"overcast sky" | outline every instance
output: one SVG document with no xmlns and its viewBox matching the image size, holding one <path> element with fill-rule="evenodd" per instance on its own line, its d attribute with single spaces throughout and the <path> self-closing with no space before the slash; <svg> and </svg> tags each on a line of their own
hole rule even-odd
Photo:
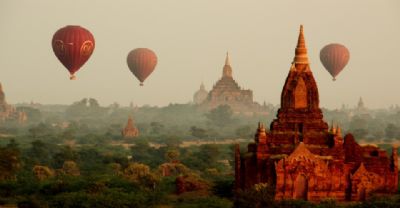
<svg viewBox="0 0 400 208">
<path fill-rule="evenodd" d="M 253 90 L 255 101 L 279 104 L 281 91 L 293 58 L 300 24 L 303 24 L 312 69 L 319 89 L 321 107 L 338 108 L 343 104 L 355 105 L 361 95 L 369 108 L 387 107 L 393 104 L 400 104 L 400 0 L 374 0 L 294 1 L 190 0 L 112 0 L 70 0 L 66 1 L 48 0 L 0 0 L 0 81 L 3 85 L 9 103 L 31 102 L 69 104 L 85 97 L 95 97 L 103 106 L 116 102 L 127 106 L 131 101 L 136 104 L 165 105 L 169 103 L 188 103 L 203 80 L 208 91 L 221 76 L 226 50 L 230 53 L 233 76 L 242 88 Z M 77 80 L 70 82 L 68 72 L 54 55 L 51 46 L 52 35 L 60 28 L 67 25 L 80 25 L 91 31 L 96 40 L 96 48 L 90 59 L 77 74 Z M 158 65 L 143 87 L 139 87 L 139 83 L 127 68 L 126 57 L 129 51 L 139 47 L 146 47 L 155 51 L 158 57 Z M 349 63 L 334 82 L 319 60 L 319 51 L 323 46 L 332 42 L 346 45 L 351 54 Z"/>
</svg>

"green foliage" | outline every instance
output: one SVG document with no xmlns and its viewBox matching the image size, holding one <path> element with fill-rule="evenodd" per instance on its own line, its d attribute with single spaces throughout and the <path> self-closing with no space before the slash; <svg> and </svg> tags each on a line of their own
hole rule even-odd
<svg viewBox="0 0 400 208">
<path fill-rule="evenodd" d="M 386 137 L 392 139 L 396 137 L 400 136 L 400 128 L 396 126 L 392 123 L 390 123 L 390 125 L 389 123 L 385 129 L 385 133 Z"/>
<path fill-rule="evenodd" d="M 230 106 L 228 105 L 221 105 L 211 110 L 210 111 L 209 113 L 205 114 L 206 118 L 210 121 L 211 125 L 214 125 L 219 127 L 223 127 L 227 125 L 232 123 L 233 119 L 232 120 L 233 112 Z"/>
<path fill-rule="evenodd" d="M 370 199 L 361 203 L 354 204 L 352 207 L 355 208 L 382 208 L 380 207 L 389 208 L 396 208 L 400 207 L 400 196 L 398 195 L 390 197 L 381 197 L 383 196 L 377 197 L 373 197 Z"/>
<path fill-rule="evenodd" d="M 246 190 L 239 190 L 236 192 L 235 203 L 235 207 L 246 208 L 254 208 L 254 207 L 258 208 L 265 207 L 277 207 L 274 200 L 274 188 L 271 186 L 267 184 L 256 184 L 253 188 Z"/>
<path fill-rule="evenodd" d="M 176 161 L 179 157 L 180 153 L 179 150 L 175 149 L 176 148 L 172 148 L 168 150 L 167 151 L 165 155 L 166 160 L 170 162 Z"/>
<path fill-rule="evenodd" d="M 158 151 L 154 148 L 150 147 L 148 142 L 146 140 L 142 139 L 137 139 L 134 144 L 135 145 L 131 147 L 131 152 L 133 161 L 142 163 L 147 164 L 151 167 L 154 168 L 161 164 L 164 160 L 164 157 L 165 153 L 163 152 Z"/>
<path fill-rule="evenodd" d="M 79 165 L 80 169 L 84 172 L 89 172 L 98 171 L 100 172 L 105 170 L 105 165 L 103 162 L 103 157 L 98 150 L 92 147 L 87 147 L 85 148 L 79 149 L 77 158 L 85 158 L 80 160 Z"/>
<path fill-rule="evenodd" d="M 89 207 L 87 208 L 96 207 L 107 207 L 111 208 L 134 207 L 140 208 L 143 207 L 148 207 L 149 203 L 146 199 L 146 195 L 139 193 L 125 193 L 120 190 L 116 189 L 110 189 L 103 193 L 95 194 L 95 195 L 84 192 L 79 192 L 65 193 L 58 195 L 51 200 L 49 204 L 50 207 L 62 207 L 66 208 Z"/>
<path fill-rule="evenodd" d="M 54 133 L 54 129 L 48 125 L 42 122 L 37 125 L 32 127 L 28 130 L 32 138 L 43 138 L 50 135 Z"/>
<path fill-rule="evenodd" d="M 159 135 L 163 132 L 165 127 L 162 123 L 158 122 L 151 122 L 150 125 L 150 133 L 155 135 Z"/>
<path fill-rule="evenodd" d="M 220 166 L 221 165 L 217 162 L 219 158 L 220 154 L 220 150 L 218 146 L 219 145 L 209 144 L 204 144 L 206 145 L 201 145 L 197 151 L 194 151 L 194 149 L 190 149 L 185 151 L 182 155 L 180 160 L 190 168 L 196 170 L 204 171 L 208 168 L 216 168 Z"/>
<path fill-rule="evenodd" d="M 224 176 L 223 178 L 219 178 L 218 180 L 214 180 L 213 182 L 213 186 L 212 188 L 213 194 L 219 197 L 230 198 L 232 198 L 234 194 L 233 192 L 234 188 L 234 180 L 235 179 Z"/>
<path fill-rule="evenodd" d="M 24 156 L 25 161 L 27 166 L 28 164 L 28 168 L 32 167 L 35 165 L 44 165 L 48 166 L 51 165 L 52 157 L 55 153 L 54 151 L 57 150 L 57 146 L 48 143 L 44 143 L 44 142 L 40 140 L 36 140 L 31 143 L 31 147 L 27 150 Z"/>
<path fill-rule="evenodd" d="M 69 146 L 63 146 L 58 152 L 54 154 L 53 159 L 53 167 L 57 168 L 61 168 L 63 166 L 64 162 L 69 160 L 72 161 L 79 161 L 79 155 L 74 149 Z"/>
<path fill-rule="evenodd" d="M 205 129 L 196 127 L 197 126 L 192 126 L 190 129 L 191 135 L 195 137 L 200 139 L 207 138 L 208 136 L 207 131 Z"/>
<path fill-rule="evenodd" d="M 242 126 L 236 129 L 235 134 L 236 132 L 236 135 L 242 138 L 251 138 L 253 137 L 255 132 L 254 127 L 255 126 L 246 125 L 244 126 Z"/>
<path fill-rule="evenodd" d="M 172 204 L 174 206 L 172 207 L 181 208 L 231 208 L 232 206 L 232 202 L 226 199 L 221 198 L 214 196 L 204 196 L 194 195 L 196 196 L 190 195 L 185 195 L 180 197 L 179 197 L 176 202 Z"/>
<path fill-rule="evenodd" d="M 0 181 L 5 180 L 14 180 L 16 177 L 17 171 L 20 170 L 21 166 L 20 155 L 20 151 L 17 144 L 14 139 L 11 139 L 9 143 L 8 143 L 6 147 L 0 147 Z"/>
<path fill-rule="evenodd" d="M 281 200 L 283 201 L 278 201 L 275 203 L 271 203 L 274 205 L 270 207 L 272 207 L 293 208 L 311 208 L 315 206 L 316 205 L 309 202 L 302 200 Z"/>
<path fill-rule="evenodd" d="M 43 116 L 40 110 L 30 107 L 24 106 L 20 106 L 16 108 L 17 111 L 21 111 L 25 112 L 28 118 L 28 122 L 30 123 L 34 123 L 38 122 L 42 120 Z"/>
<path fill-rule="evenodd" d="M 260 184 L 252 190 L 241 191 L 233 195 L 233 169 L 222 164 L 219 160 L 228 160 L 232 163 L 233 151 L 232 145 L 199 145 L 205 140 L 214 140 L 239 137 L 244 138 L 253 138 L 258 120 L 268 124 L 275 116 L 275 109 L 271 107 L 268 115 L 250 115 L 232 114 L 230 107 L 219 107 L 207 113 L 190 104 L 172 104 L 165 107 L 157 107 L 145 106 L 137 108 L 131 108 L 114 105 L 102 108 L 95 99 L 84 99 L 69 106 L 55 105 L 34 106 L 38 109 L 23 108 L 31 119 L 27 124 L 18 126 L 14 123 L 2 125 L 0 129 L 0 175 L 6 175 L 0 182 L 0 205 L 11 204 L 24 207 L 232 207 L 233 198 L 237 207 L 399 207 L 399 196 L 380 199 L 376 198 L 360 203 L 341 204 L 331 200 L 327 200 L 316 203 L 295 200 L 273 201 L 273 189 L 267 185 Z M 400 112 L 384 111 L 369 111 L 369 115 L 352 114 L 345 110 L 324 110 L 326 120 L 338 122 L 344 130 L 351 131 L 358 138 L 373 139 L 386 137 L 389 141 L 399 136 Z M 208 190 L 194 191 L 176 196 L 176 177 L 184 175 L 197 176 L 187 179 L 188 184 L 205 183 Z M 119 133 L 128 116 L 133 115 L 141 136 L 131 140 L 124 140 Z M 133 161 L 148 166 L 144 174 L 131 177 L 124 177 L 123 173 Z M 60 174 L 39 180 L 35 177 L 33 169 L 34 165 L 43 165 Z M 59 173 L 64 163 L 69 160 L 75 161 L 80 170 L 80 176 L 71 176 Z M 175 167 L 173 176 L 160 178 L 159 165 Z M 196 139 L 193 146 L 181 147 L 182 142 Z M 9 143 L 5 137 L 16 139 Z M 390 149 L 390 145 L 384 145 L 384 149 Z M 245 148 L 248 141 L 240 147 Z M 67 140 L 70 146 L 64 146 Z"/>
</svg>

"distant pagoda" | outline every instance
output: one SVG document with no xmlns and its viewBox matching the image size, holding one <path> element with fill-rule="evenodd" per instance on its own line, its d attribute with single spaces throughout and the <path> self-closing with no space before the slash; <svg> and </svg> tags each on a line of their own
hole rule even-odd
<svg viewBox="0 0 400 208">
<path fill-rule="evenodd" d="M 125 127 L 122 131 L 122 136 L 125 138 L 133 138 L 139 136 L 139 132 L 137 128 L 135 127 L 134 122 L 131 116 L 128 119 L 127 123 Z"/>
<path fill-rule="evenodd" d="M 193 97 L 193 102 L 196 104 L 200 104 L 202 103 L 207 99 L 208 93 L 205 88 L 204 84 L 202 83 L 201 82 L 200 89 L 197 91 L 196 92 Z"/>
<path fill-rule="evenodd" d="M 229 105 L 236 114 L 240 112 L 245 113 L 249 113 L 261 111 L 261 106 L 257 103 L 253 101 L 253 92 L 250 90 L 243 90 L 233 78 L 232 73 L 232 68 L 230 63 L 229 54 L 226 54 L 225 64 L 223 67 L 222 77 L 218 80 L 203 102 L 202 101 L 201 106 L 208 109 L 212 109 L 217 107 L 221 105 Z"/>
<path fill-rule="evenodd" d="M 355 111 L 356 114 L 367 114 L 368 112 L 368 110 L 364 103 L 363 99 L 361 98 L 363 97 L 360 97 L 356 108 Z"/>
<path fill-rule="evenodd" d="M 15 107 L 11 105 L 9 105 L 6 101 L 5 94 L 3 91 L 3 89 L 1 83 L 0 84 L 0 122 L 15 121 L 16 121 L 21 124 L 26 122 L 28 118 L 26 113 L 23 111 L 17 111 Z"/>
</svg>

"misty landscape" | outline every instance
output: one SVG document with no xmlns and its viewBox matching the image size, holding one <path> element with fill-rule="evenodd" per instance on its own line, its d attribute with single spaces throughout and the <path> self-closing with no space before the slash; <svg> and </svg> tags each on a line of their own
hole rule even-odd
<svg viewBox="0 0 400 208">
<path fill-rule="evenodd" d="M 8 0 L 0 2 L 0 105 L 0 208 L 97 207 L 211 208 L 318 207 L 400 207 L 399 169 L 400 119 L 399 72 L 396 68 L 400 57 L 400 4 L 396 1 L 342 1 L 322 3 L 316 0 L 305 3 L 287 0 L 279 3 L 261 2 L 250 4 L 227 1 L 188 2 L 177 0 L 169 2 L 116 1 L 112 3 L 89 1 L 54 2 L 47 0 L 17 2 Z M 339 14 L 328 15 L 333 10 Z"/>
</svg>

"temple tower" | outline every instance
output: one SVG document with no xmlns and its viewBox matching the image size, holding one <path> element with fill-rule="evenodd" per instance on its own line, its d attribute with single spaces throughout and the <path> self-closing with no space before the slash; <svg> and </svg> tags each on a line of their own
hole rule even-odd
<svg viewBox="0 0 400 208">
<path fill-rule="evenodd" d="M 229 53 L 227 51 L 225 62 L 225 64 L 223 68 L 223 72 L 222 77 L 228 77 L 233 78 L 232 73 L 232 69 L 230 63 L 229 57 Z"/>
<path fill-rule="evenodd" d="M 20 124 L 24 123 L 28 118 L 26 113 L 17 111 L 15 107 L 7 103 L 5 94 L 2 87 L 1 82 L 0 84 L 0 122 L 11 121 L 16 121 Z"/>
<path fill-rule="evenodd" d="M 322 110 L 319 107 L 319 97 L 317 85 L 312 73 L 308 59 L 307 50 L 304 35 L 303 26 L 300 26 L 300 31 L 297 44 L 295 51 L 295 56 L 292 63 L 281 94 L 281 106 L 278 111 L 277 118 L 270 125 L 271 133 L 275 139 L 272 142 L 283 144 L 297 144 L 302 141 L 306 144 L 326 144 L 327 142 L 325 138 L 328 132 L 328 125 L 323 120 Z"/>
<path fill-rule="evenodd" d="M 193 100 L 195 104 L 200 104 L 206 100 L 208 95 L 208 92 L 207 92 L 203 83 L 201 83 L 200 88 L 198 91 L 197 90 L 193 97 Z"/>
<path fill-rule="evenodd" d="M 139 136 L 139 132 L 137 128 L 134 125 L 134 123 L 132 118 L 131 115 L 128 119 L 127 123 L 125 127 L 122 131 L 122 133 L 121 131 L 123 137 L 126 138 L 133 138 Z"/>
<path fill-rule="evenodd" d="M 228 105 L 232 108 L 234 112 L 244 112 L 257 106 L 253 101 L 253 94 L 251 90 L 243 90 L 234 79 L 232 75 L 233 71 L 231 66 L 229 54 L 227 52 L 226 56 L 225 61 L 222 72 L 222 76 L 216 83 L 213 87 L 208 94 L 207 99 L 203 103 L 207 108 L 211 109 L 216 107 L 220 105 Z"/>
<path fill-rule="evenodd" d="M 235 180 L 236 189 L 248 189 L 259 183 L 266 183 L 275 186 L 275 199 L 300 199 L 314 201 L 320 201 L 328 198 L 340 201 L 349 200 L 363 200 L 368 199 L 371 193 L 378 194 L 388 194 L 397 192 L 398 186 L 398 161 L 397 148 L 393 148 L 390 158 L 386 152 L 373 145 L 359 145 L 351 134 L 346 134 L 343 139 L 341 128 L 333 123 L 329 131 L 328 126 L 323 120 L 323 116 L 319 104 L 318 89 L 309 65 L 303 27 L 301 26 L 294 58 L 284 85 L 281 96 L 281 105 L 276 118 L 271 124 L 269 132 L 263 124 L 259 123 L 254 142 L 248 144 L 247 151 L 240 157 L 238 151 L 235 152 Z"/>
</svg>

